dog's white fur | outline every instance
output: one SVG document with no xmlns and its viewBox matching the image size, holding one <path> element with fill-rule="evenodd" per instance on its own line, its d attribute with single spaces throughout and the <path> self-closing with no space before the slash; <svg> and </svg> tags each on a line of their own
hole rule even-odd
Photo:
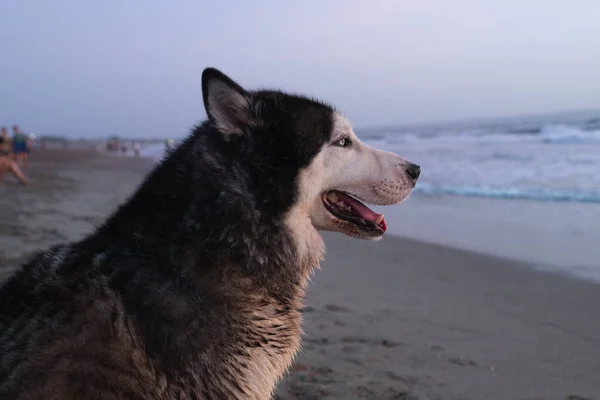
<svg viewBox="0 0 600 400">
<path fill-rule="evenodd" d="M 324 206 L 322 198 L 325 193 L 334 189 L 348 193 L 364 202 L 379 205 L 387 205 L 399 203 L 408 197 L 414 186 L 406 171 L 410 163 L 396 154 L 375 149 L 363 143 L 356 135 L 349 121 L 337 112 L 334 116 L 332 140 L 324 146 L 308 167 L 302 171 L 299 181 L 299 200 L 290 212 L 286 221 L 288 228 L 292 230 L 297 241 L 300 257 L 313 265 L 317 265 L 323 256 L 324 250 L 323 240 L 318 231 L 338 231 L 353 237 L 376 240 L 382 237 L 366 237 L 358 235 L 353 231 L 346 228 L 347 225 L 332 215 Z M 343 139 L 350 140 L 352 144 L 348 147 L 341 147 L 333 145 Z"/>
</svg>

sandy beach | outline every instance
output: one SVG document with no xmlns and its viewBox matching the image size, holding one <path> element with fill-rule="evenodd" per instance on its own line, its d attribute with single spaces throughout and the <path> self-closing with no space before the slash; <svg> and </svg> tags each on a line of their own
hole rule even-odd
<svg viewBox="0 0 600 400">
<path fill-rule="evenodd" d="M 327 254 L 321 269 L 315 275 L 308 294 L 305 315 L 303 350 L 289 375 L 280 385 L 276 399 L 473 399 L 539 400 L 546 399 L 590 400 L 600 398 L 600 285 L 554 273 L 538 271 L 530 264 L 389 235 L 378 243 L 357 241 L 338 235 L 326 234 Z M 129 195 L 152 165 L 150 160 L 103 155 L 83 150 L 35 152 L 25 172 L 33 181 L 30 187 L 20 187 L 11 175 L 0 183 L 0 279 L 4 278 L 33 251 L 56 243 L 77 239 L 88 232 Z M 419 213 L 414 211 L 407 223 L 418 225 Z M 451 234 L 447 225 L 439 230 Z M 416 197 L 402 207 L 418 202 Z"/>
</svg>

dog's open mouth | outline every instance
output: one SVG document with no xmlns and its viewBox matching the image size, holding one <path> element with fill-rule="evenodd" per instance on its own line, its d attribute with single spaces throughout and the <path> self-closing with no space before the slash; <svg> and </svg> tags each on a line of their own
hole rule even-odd
<svg viewBox="0 0 600 400">
<path fill-rule="evenodd" d="M 378 214 L 365 205 L 360 201 L 348 194 L 340 191 L 333 190 L 328 192 L 323 195 L 323 202 L 327 210 L 335 217 L 341 220 L 352 224 L 354 228 L 366 233 L 367 231 L 370 236 L 381 236 L 386 230 L 386 225 L 383 214 Z"/>
</svg>

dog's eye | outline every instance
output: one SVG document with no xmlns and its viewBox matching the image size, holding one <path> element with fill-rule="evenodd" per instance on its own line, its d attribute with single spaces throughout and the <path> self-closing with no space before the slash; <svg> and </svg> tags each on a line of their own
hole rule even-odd
<svg viewBox="0 0 600 400">
<path fill-rule="evenodd" d="M 342 147 L 348 147 L 352 144 L 351 143 L 350 139 L 346 138 L 342 138 L 334 143 L 335 146 Z"/>
</svg>

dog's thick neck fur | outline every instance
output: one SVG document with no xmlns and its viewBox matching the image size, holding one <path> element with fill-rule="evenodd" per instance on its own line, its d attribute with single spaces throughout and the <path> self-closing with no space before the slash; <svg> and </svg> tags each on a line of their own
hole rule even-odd
<svg viewBox="0 0 600 400">
<path fill-rule="evenodd" d="M 91 245 L 97 244 L 101 250 L 110 252 L 111 247 L 129 246 L 132 251 L 155 253 L 157 257 L 166 257 L 161 265 L 175 273 L 192 277 L 217 276 L 225 266 L 237 275 L 248 277 L 274 297 L 283 301 L 289 301 L 296 298 L 305 284 L 306 279 L 321 259 L 323 251 L 321 235 L 312 226 L 308 215 L 302 215 L 303 209 L 292 209 L 298 177 L 292 170 L 282 179 L 276 166 L 265 163 L 257 165 L 256 160 L 228 157 L 222 136 L 209 121 L 194 130 L 193 134 L 158 166 L 152 172 L 134 194 L 87 242 Z"/>
</svg>

